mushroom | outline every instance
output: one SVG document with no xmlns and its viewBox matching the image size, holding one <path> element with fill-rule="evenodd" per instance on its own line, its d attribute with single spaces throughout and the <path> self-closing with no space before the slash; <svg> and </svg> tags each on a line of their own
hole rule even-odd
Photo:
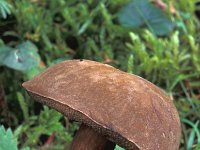
<svg viewBox="0 0 200 150">
<path fill-rule="evenodd" d="M 106 64 L 102 64 L 94 61 L 84 60 L 70 60 L 68 61 L 64 61 L 49 68 L 31 80 L 23 83 L 23 86 L 34 99 L 55 109 L 71 119 L 81 122 L 82 124 L 75 136 L 71 146 L 71 150 L 84 150 L 86 149 L 93 150 L 114 149 L 116 143 L 117 144 L 127 149 L 134 150 L 178 150 L 181 133 L 180 122 L 177 111 L 171 99 L 159 88 L 145 79 L 135 75 L 126 73 Z"/>
</svg>

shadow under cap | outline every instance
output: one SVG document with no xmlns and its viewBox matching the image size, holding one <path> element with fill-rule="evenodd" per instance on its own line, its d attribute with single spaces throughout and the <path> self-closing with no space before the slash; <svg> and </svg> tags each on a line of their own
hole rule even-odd
<svg viewBox="0 0 200 150">
<path fill-rule="evenodd" d="M 181 132 L 179 116 L 173 103 L 170 99 L 162 90 L 146 80 L 138 76 L 123 72 L 111 66 L 88 60 L 72 60 L 59 63 L 47 69 L 33 79 L 24 83 L 23 86 L 33 98 L 57 110 L 70 118 L 83 123 L 91 127 L 96 131 L 104 135 L 109 139 L 127 149 L 154 150 L 178 150 Z"/>
</svg>

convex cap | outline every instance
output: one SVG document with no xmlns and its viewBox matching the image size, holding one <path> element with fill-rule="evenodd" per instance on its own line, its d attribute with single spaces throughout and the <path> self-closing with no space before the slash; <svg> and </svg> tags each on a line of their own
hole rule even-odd
<svg viewBox="0 0 200 150">
<path fill-rule="evenodd" d="M 95 131 L 104 135 L 110 140 L 122 146 L 127 149 L 156 150 L 178 150 L 181 131 L 179 117 L 175 107 L 170 99 L 162 90 L 146 80 L 138 76 L 126 73 L 105 64 L 87 60 L 72 60 L 68 61 L 64 61 L 49 68 L 31 80 L 24 83 L 23 85 L 28 92 L 34 99 L 51 107 L 62 113 L 66 116 L 77 121 L 79 121 L 90 127 L 92 127 Z"/>
</svg>

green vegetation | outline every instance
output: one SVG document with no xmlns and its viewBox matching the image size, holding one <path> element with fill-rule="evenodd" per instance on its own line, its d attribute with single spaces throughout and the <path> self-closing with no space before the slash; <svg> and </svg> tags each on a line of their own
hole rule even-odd
<svg viewBox="0 0 200 150">
<path fill-rule="evenodd" d="M 163 89 L 171 98 L 174 102 L 179 112 L 182 126 L 182 137 L 180 146 L 180 150 L 200 150 L 200 45 L 200 20 L 196 14 L 200 14 L 198 4 L 199 0 L 184 0 L 180 1 L 172 0 L 163 0 L 167 7 L 162 10 L 154 3 L 144 0 L 128 3 L 128 0 L 102 0 L 98 1 L 86 0 L 81 1 L 77 0 L 0 0 L 0 126 L 0 146 L 0 150 L 7 144 L 13 149 L 35 149 L 54 149 L 58 150 L 68 147 L 79 125 L 70 121 L 57 112 L 33 101 L 21 87 L 22 82 L 32 78 L 46 68 L 54 64 L 64 60 L 75 59 L 88 59 L 110 64 L 125 71 L 136 74 L 152 82 Z M 131 8 L 137 8 L 131 13 Z M 142 7 L 140 3 L 145 3 Z"/>
</svg>

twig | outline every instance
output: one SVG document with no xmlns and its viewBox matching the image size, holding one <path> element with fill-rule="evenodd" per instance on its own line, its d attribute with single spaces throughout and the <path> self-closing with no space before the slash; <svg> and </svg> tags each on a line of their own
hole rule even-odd
<svg viewBox="0 0 200 150">
<path fill-rule="evenodd" d="M 156 5 L 164 11 L 167 11 L 168 9 L 168 7 L 166 3 L 165 3 L 161 0 L 153 0 L 152 2 L 156 4 L 154 5 Z M 173 4 L 171 2 L 169 5 L 169 9 L 172 14 L 175 15 L 177 14 L 177 12 Z"/>
<path fill-rule="evenodd" d="M 49 147 L 49 146 L 53 141 L 55 137 L 55 133 L 52 133 L 48 138 L 45 144 L 44 143 L 44 147 Z"/>
</svg>

